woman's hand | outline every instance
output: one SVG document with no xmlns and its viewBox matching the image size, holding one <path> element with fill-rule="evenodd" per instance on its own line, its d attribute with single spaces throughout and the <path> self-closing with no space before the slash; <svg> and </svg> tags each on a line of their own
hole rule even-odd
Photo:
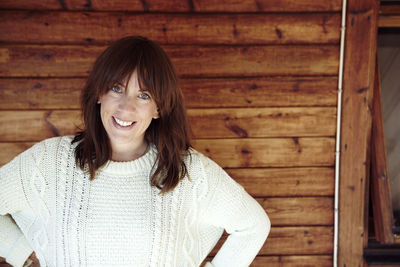
<svg viewBox="0 0 400 267">
<path fill-rule="evenodd" d="M 27 260 L 23 266 L 24 267 L 40 267 L 40 265 L 39 261 L 36 256 L 35 252 L 32 252 L 32 253 Z"/>
</svg>

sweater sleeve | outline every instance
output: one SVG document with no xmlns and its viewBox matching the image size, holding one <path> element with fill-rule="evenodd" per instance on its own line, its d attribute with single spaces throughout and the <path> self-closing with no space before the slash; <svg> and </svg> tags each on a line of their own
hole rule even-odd
<svg viewBox="0 0 400 267">
<path fill-rule="evenodd" d="M 34 164 L 33 152 L 38 153 L 40 149 L 41 145 L 35 145 L 35 147 L 31 148 L 17 156 L 10 162 L 0 168 L 0 243 L 0 256 L 5 257 L 6 261 L 14 266 L 22 266 L 26 260 L 33 251 L 24 235 L 20 229 L 11 218 L 7 214 L 13 215 L 13 214 L 24 210 L 31 209 L 26 194 L 26 190 L 23 185 L 23 179 L 28 179 L 28 177 L 23 177 L 22 173 L 32 173 L 28 170 Z"/>
<path fill-rule="evenodd" d="M 210 201 L 204 216 L 205 221 L 210 224 L 217 227 L 223 228 L 229 235 L 227 239 L 210 264 L 216 267 L 228 266 L 235 267 L 249 266 L 263 245 L 269 233 L 271 227 L 269 218 L 263 208 L 259 205 L 257 201 L 248 194 L 241 185 L 236 182 L 220 167 L 216 163 L 209 159 L 204 157 L 203 162 L 207 178 L 214 187 L 210 195 Z"/>
</svg>

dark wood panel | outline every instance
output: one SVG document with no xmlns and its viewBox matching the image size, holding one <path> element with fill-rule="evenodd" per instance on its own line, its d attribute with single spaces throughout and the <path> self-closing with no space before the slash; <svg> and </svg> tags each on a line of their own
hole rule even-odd
<svg viewBox="0 0 400 267">
<path fill-rule="evenodd" d="M 266 211 L 271 221 L 271 225 L 278 226 L 309 225 L 333 225 L 333 198 L 329 197 L 301 197 L 299 198 L 257 198 L 257 200 Z"/>
<path fill-rule="evenodd" d="M 327 226 L 310 226 L 306 227 L 272 227 L 269 235 L 264 245 L 258 254 L 265 255 L 297 255 L 306 254 L 310 255 L 315 254 L 331 254 L 333 249 L 333 227 Z M 210 254 L 213 257 L 220 248 L 227 237 L 225 233 Z"/>
<path fill-rule="evenodd" d="M 335 138 L 279 138 L 257 139 L 245 138 L 247 139 L 209 139 L 193 140 L 194 148 L 205 154 L 216 161 L 220 166 L 233 168 L 246 167 L 291 167 L 314 166 L 333 166 L 334 162 L 334 148 Z M 31 142 L 13 143 L 9 142 L 0 143 L 0 163 L 4 164 L 33 144 Z"/>
<path fill-rule="evenodd" d="M 97 0 L 65 0 L 63 1 L 51 0 L 31 1 L 19 0 L 1 0 L 0 8 L 7 9 L 23 9 L 46 10 L 91 10 L 136 11 L 186 12 L 292 12 L 315 11 L 339 11 L 341 8 L 341 1 L 337 0 L 328 1 L 322 0 L 303 0 L 299 1 L 293 0 L 245 0 L 239 1 L 231 0 L 227 1 L 209 0 L 196 1 L 178 0 L 147 0 L 143 1 L 137 0 L 115 0 L 111 1 Z"/>
<path fill-rule="evenodd" d="M 0 28 L 2 33 L 0 41 L 7 42 L 48 44 L 52 43 L 65 44 L 106 44 L 128 35 L 141 35 L 164 44 L 266 44 L 333 43 L 337 44 L 339 40 L 340 14 L 336 13 L 292 14 L 233 14 L 229 15 L 219 14 L 131 14 L 124 13 L 46 12 L 0 11 Z"/>
<path fill-rule="evenodd" d="M 382 28 L 387 27 L 392 27 L 396 28 L 400 27 L 400 14 L 396 14 L 398 15 L 383 15 L 379 17 L 378 26 Z"/>
<path fill-rule="evenodd" d="M 336 75 L 338 71 L 338 57 L 339 47 L 331 45 L 323 46 L 206 46 L 164 46 L 175 66 L 179 75 L 186 76 L 214 77 L 223 76 L 240 76 L 285 75 Z M 87 76 L 96 57 L 100 54 L 104 47 L 63 46 L 45 45 L 17 45 L 9 46 L 3 45 L 0 49 L 0 77 L 22 77 L 26 76 L 45 77 L 68 77 Z"/>
<path fill-rule="evenodd" d="M 248 138 L 242 139 L 200 139 L 192 141 L 195 148 L 214 160 L 222 167 L 289 167 L 312 166 L 334 166 L 334 150 L 335 138 L 295 138 L 282 138 L 252 139 Z"/>
<path fill-rule="evenodd" d="M 334 188 L 334 168 L 322 168 L 252 168 L 230 169 L 226 169 L 227 173 L 243 186 L 248 193 L 255 197 L 292 196 L 333 196 Z"/>
<path fill-rule="evenodd" d="M 247 78 L 239 79 L 235 78 L 225 79 L 221 78 L 211 79 L 181 79 L 180 84 L 185 97 L 186 106 L 190 108 L 211 107 L 264 107 L 273 106 L 277 107 L 292 106 L 336 106 L 337 98 L 337 77 L 274 77 L 257 79 Z M 0 82 L 0 109 L 80 109 L 79 94 L 85 83 L 86 78 L 2 78 Z"/>
<path fill-rule="evenodd" d="M 248 108 L 224 109 L 192 109 L 188 110 L 189 119 L 193 130 L 193 138 L 217 138 L 254 137 L 297 136 L 335 136 L 336 108 L 326 107 L 322 108 L 312 107 L 307 107 L 303 108 L 262 108 L 252 109 Z"/>
</svg>

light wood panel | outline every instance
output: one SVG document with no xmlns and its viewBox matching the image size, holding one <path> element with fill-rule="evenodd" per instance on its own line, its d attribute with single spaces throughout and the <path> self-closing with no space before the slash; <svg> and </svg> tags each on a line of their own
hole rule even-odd
<svg viewBox="0 0 400 267">
<path fill-rule="evenodd" d="M 313 266 L 324 267 L 328 267 L 332 266 L 332 257 L 327 255 L 316 256 L 310 255 L 305 256 L 260 256 L 256 257 L 252 264 L 249 266 L 254 267 L 267 267 L 265 266 L 272 267 L 309 267 Z"/>
<path fill-rule="evenodd" d="M 183 76 L 218 77 L 233 76 L 291 75 L 336 75 L 338 70 L 338 46 L 330 45 L 322 46 L 191 46 L 165 46 L 164 48 L 171 58 L 179 74 Z M 0 49 L 0 77 L 22 77 L 26 76 L 45 77 L 68 77 L 87 76 L 96 57 L 103 51 L 104 47 L 59 46 L 51 45 L 3 45 Z"/>
<path fill-rule="evenodd" d="M 329 197 L 302 197 L 298 198 L 258 198 L 256 199 L 266 211 L 270 219 L 273 226 L 308 225 L 333 225 L 333 198 Z"/>
<path fill-rule="evenodd" d="M 24 142 L 10 143 L 6 143 L 0 142 L 0 165 L 3 165 L 10 161 L 16 156 L 34 145 L 34 142 Z"/>
<path fill-rule="evenodd" d="M 325 267 L 332 266 L 332 257 L 328 255 L 310 255 L 312 256 L 306 255 L 308 256 L 257 256 L 254 260 L 250 266 L 253 267 L 283 267 L 281 266 L 290 267 L 308 267 L 312 266 Z M 201 266 L 204 266 L 205 262 L 212 261 L 212 257 L 207 257 Z"/>
<path fill-rule="evenodd" d="M 284 167 L 315 166 L 333 166 L 334 162 L 334 138 L 328 138 L 324 137 L 318 138 L 282 138 L 252 139 L 248 138 L 242 139 L 198 139 L 193 141 L 194 148 L 198 150 L 216 161 L 221 167 Z"/>
<path fill-rule="evenodd" d="M 271 108 L 219 109 L 189 109 L 188 113 L 194 135 L 194 138 L 234 138 L 240 137 L 313 136 L 335 136 L 335 119 L 336 113 L 335 108 L 316 108 Z M 0 139 L 3 141 L 37 141 L 54 136 L 75 134 L 79 128 L 83 128 L 80 110 L 46 110 L 24 111 L 16 110 L 14 111 L 0 111 Z M 30 131 L 26 132 L 26 123 L 29 122 Z"/>
<path fill-rule="evenodd" d="M 111 1 L 97 0 L 85 1 L 87 0 L 66 0 L 62 1 L 54 0 L 28 1 L 20 0 L 2 0 L 0 8 L 15 9 L 46 10 L 103 10 L 126 11 L 150 11 L 173 12 L 291 12 L 314 11 L 339 11 L 341 8 L 341 0 L 326 1 L 322 0 L 304 0 L 300 1 L 292 0 L 244 0 L 240 1 L 232 0 L 225 1 L 211 0 L 194 1 L 180 0 L 172 0 L 168 1 L 162 0 L 115 0 Z"/>
<path fill-rule="evenodd" d="M 246 167 L 286 167 L 317 166 L 333 166 L 334 162 L 334 138 L 320 137 L 322 138 L 279 138 L 257 139 L 248 138 L 244 139 L 203 139 L 193 140 L 194 148 L 205 154 L 215 160 L 220 166 L 233 168 Z M 0 153 L 0 162 L 4 163 L 12 159 L 13 157 L 22 152 L 22 147 L 29 147 L 33 142 L 25 142 L 29 144 L 21 143 L 0 143 L 2 147 L 6 153 Z"/>
<path fill-rule="evenodd" d="M 264 107 L 273 106 L 277 107 L 294 106 L 335 106 L 337 99 L 337 77 L 266 77 L 264 78 L 244 78 L 240 79 L 234 78 L 226 79 L 222 78 L 208 79 L 181 79 L 180 84 L 185 97 L 185 103 L 188 108 L 213 107 Z M 0 109 L 80 109 L 79 94 L 85 83 L 86 78 L 2 78 L 0 82 Z"/>
<path fill-rule="evenodd" d="M 226 169 L 227 173 L 243 186 L 247 192 L 253 196 L 261 197 L 270 196 L 333 196 L 334 186 L 334 168 L 329 168 L 320 167 L 316 168 L 252 168 L 230 169 Z"/>
<path fill-rule="evenodd" d="M 164 44 L 264 44 L 339 43 L 339 34 L 340 14 L 336 13 L 294 14 L 227 14 L 150 14 L 119 13 L 53 12 L 38 12 L 27 15 L 25 11 L 0 11 L 0 22 L 2 34 L 0 40 L 7 42 L 48 44 L 52 43 L 65 44 L 102 44 L 109 43 L 128 35 L 141 35 Z"/>
<path fill-rule="evenodd" d="M 193 131 L 194 138 L 212 138 L 257 137 L 292 136 L 335 136 L 336 108 L 316 108 L 307 107 L 303 108 L 266 108 L 248 109 L 250 108 L 241 109 L 237 108 L 233 109 L 194 109 L 188 110 L 188 113 Z"/>
<path fill-rule="evenodd" d="M 329 226 L 311 226 L 307 227 L 272 227 L 267 240 L 258 254 L 265 255 L 299 255 L 304 254 L 306 255 L 331 254 L 333 247 L 333 228 Z M 225 241 L 228 235 L 224 234 L 210 254 L 213 257 Z"/>
</svg>

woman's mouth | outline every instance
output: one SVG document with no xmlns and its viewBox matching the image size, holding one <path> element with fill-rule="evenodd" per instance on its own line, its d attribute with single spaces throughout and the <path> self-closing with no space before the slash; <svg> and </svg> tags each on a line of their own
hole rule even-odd
<svg viewBox="0 0 400 267">
<path fill-rule="evenodd" d="M 129 128 L 135 124 L 135 121 L 124 121 L 117 118 L 113 116 L 112 115 L 113 122 L 115 126 L 119 126 L 118 128 L 122 127 L 125 128 Z"/>
</svg>

